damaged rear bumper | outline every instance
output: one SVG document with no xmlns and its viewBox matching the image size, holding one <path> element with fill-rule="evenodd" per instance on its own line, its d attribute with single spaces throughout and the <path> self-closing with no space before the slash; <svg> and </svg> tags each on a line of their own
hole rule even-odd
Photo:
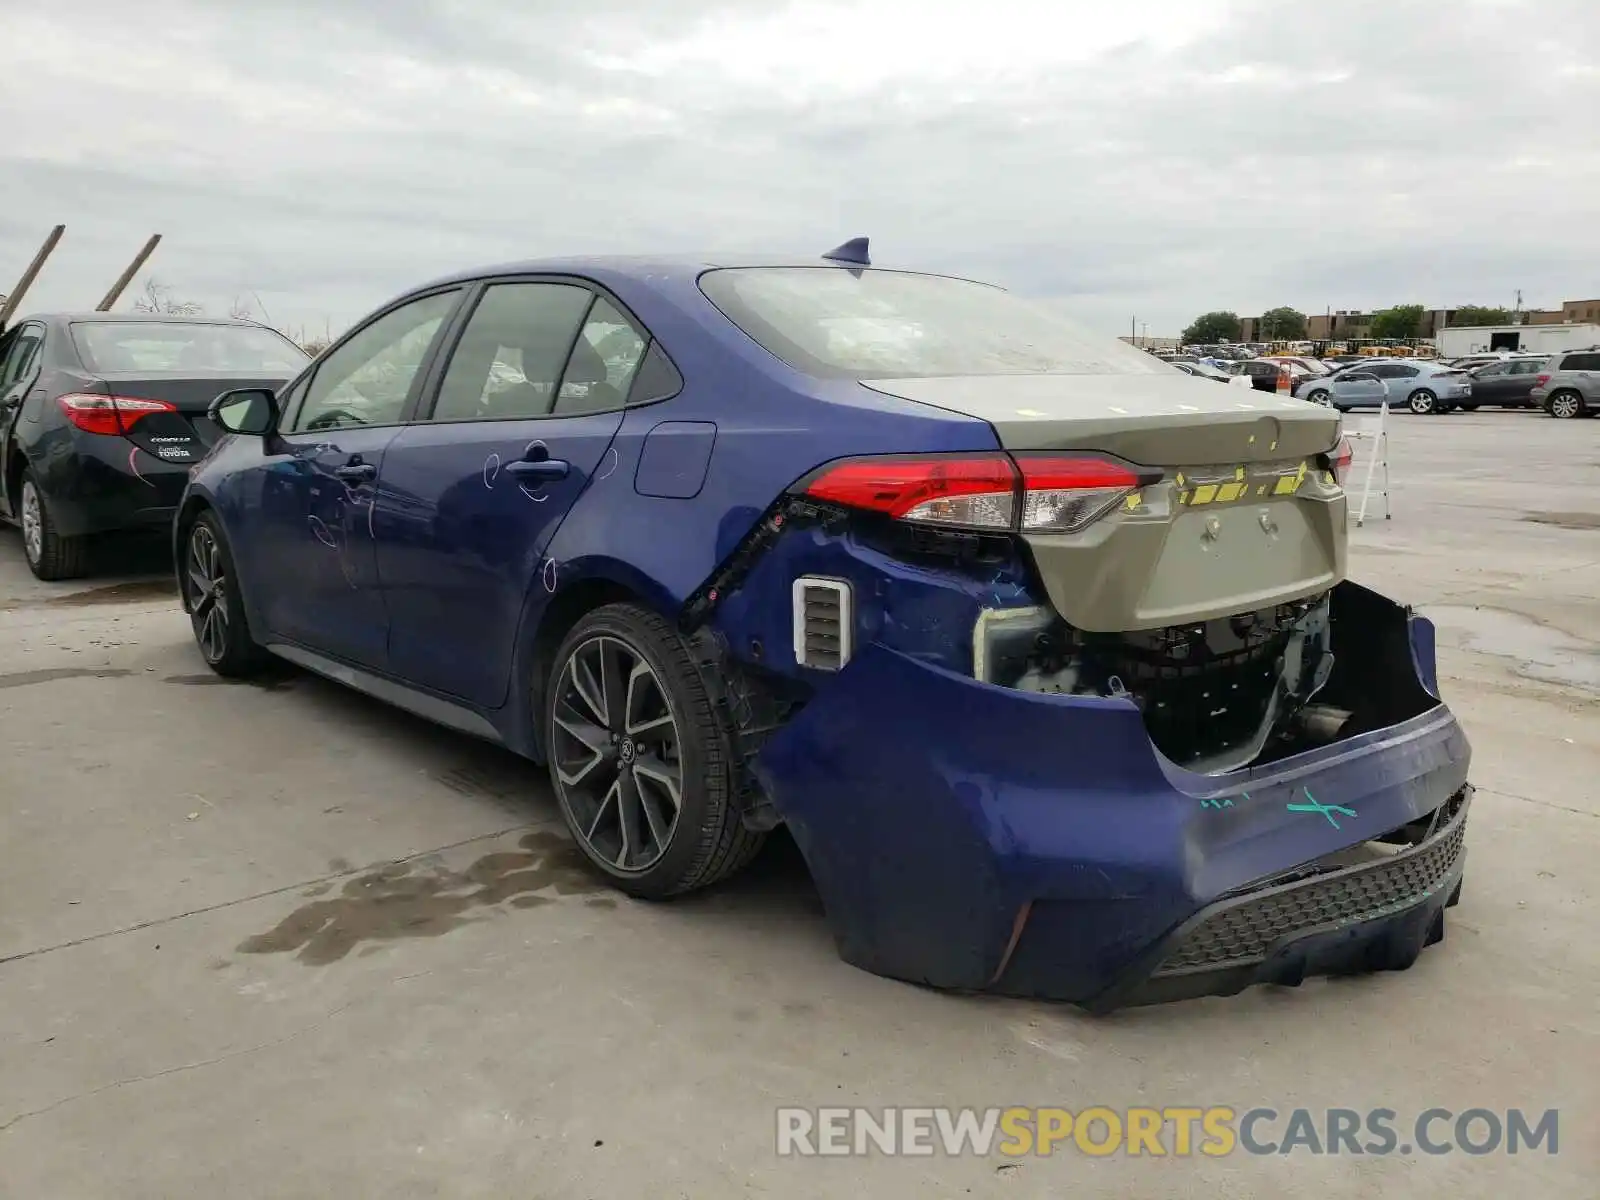
<svg viewBox="0 0 1600 1200">
<path fill-rule="evenodd" d="M 757 766 L 765 787 L 807 858 L 843 958 L 871 972 L 933 986 L 1071 1001 L 1094 1010 L 1207 994 L 1229 994 L 1257 982 L 1296 982 L 1308 975 L 1406 966 L 1442 933 L 1442 912 L 1458 890 L 1463 866 L 1470 749 L 1454 715 L 1441 703 L 1406 721 L 1253 768 L 1218 776 L 1186 772 L 1154 751 L 1137 708 L 1123 699 L 1027 693 L 985 684 L 872 644 L 763 747 Z M 1382 840 L 1409 826 L 1427 836 L 1378 862 L 1331 868 L 1329 857 Z M 1431 626 L 1415 618 L 1411 636 L 1417 682 L 1433 694 Z"/>
</svg>

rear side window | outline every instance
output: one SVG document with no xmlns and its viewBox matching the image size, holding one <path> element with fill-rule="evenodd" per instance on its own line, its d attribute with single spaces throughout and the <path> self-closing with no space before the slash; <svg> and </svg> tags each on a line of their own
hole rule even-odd
<svg viewBox="0 0 1600 1200">
<path fill-rule="evenodd" d="M 1537 374 L 1544 370 L 1546 363 L 1542 360 L 1523 360 L 1512 364 L 1510 374 L 1517 375 L 1524 375 Z"/>
<path fill-rule="evenodd" d="M 290 376 L 298 373 L 310 358 L 287 338 L 266 328 L 202 322 L 154 321 L 107 322 L 80 321 L 71 324 L 72 339 L 85 366 L 95 373 L 181 373 L 189 371 L 257 376 Z"/>
<path fill-rule="evenodd" d="M 1567 355 L 1560 367 L 1561 370 L 1572 371 L 1585 371 L 1600 370 L 1600 353 L 1576 353 Z"/>
<path fill-rule="evenodd" d="M 594 295 L 589 289 L 575 284 L 528 282 L 494 284 L 487 288 L 468 321 L 445 372 L 431 420 L 439 421 L 530 419 L 550 414 L 557 387 Z"/>
<path fill-rule="evenodd" d="M 952 278 L 884 270 L 823 267 L 721 268 L 701 275 L 700 287 L 709 300 L 764 349 L 796 369 L 818 377 L 861 379 L 1022 374 L 1121 375 L 1168 374 L 1169 368 L 1147 353 L 1119 341 L 1087 332 L 1051 311 L 992 286 Z"/>
<path fill-rule="evenodd" d="M 607 411 L 623 406 L 646 351 L 647 341 L 627 319 L 604 296 L 596 298 L 566 366 L 555 408 L 558 414 Z"/>
</svg>

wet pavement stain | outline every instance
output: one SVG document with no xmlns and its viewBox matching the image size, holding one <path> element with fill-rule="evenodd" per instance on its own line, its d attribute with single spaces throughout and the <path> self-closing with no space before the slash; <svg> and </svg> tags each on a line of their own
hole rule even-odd
<svg viewBox="0 0 1600 1200">
<path fill-rule="evenodd" d="M 1422 607 L 1419 611 L 1441 628 L 1461 633 L 1463 647 L 1470 651 L 1511 659 L 1517 663 L 1517 673 L 1525 678 L 1600 692 L 1600 645 L 1570 635 L 1516 612 L 1493 608 L 1443 605 Z"/>
<path fill-rule="evenodd" d="M 541 907 L 562 896 L 588 896 L 608 889 L 590 870 L 577 847 L 565 835 L 534 831 L 519 839 L 519 850 L 490 852 L 459 872 L 414 861 L 389 864 L 349 879 L 335 896 L 302 905 L 268 932 L 248 938 L 236 948 L 244 954 L 293 953 L 301 963 L 318 967 L 342 960 L 361 944 L 442 935 L 505 911 L 501 906 L 522 909 Z"/>
<path fill-rule="evenodd" d="M 49 668 L 0 675 L 0 689 L 15 688 L 73 678 L 118 678 L 130 676 L 133 672 L 127 669 L 109 668 Z"/>
<path fill-rule="evenodd" d="M 1522 519 L 1527 522 L 1537 523 L 1570 530 L 1600 530 L 1600 513 L 1584 512 L 1527 512 Z"/>
<path fill-rule="evenodd" d="M 72 607 L 134 602 L 169 598 L 177 595 L 176 581 L 169 578 L 118 583 L 65 594 L 49 598 L 45 603 L 53 606 Z"/>
</svg>

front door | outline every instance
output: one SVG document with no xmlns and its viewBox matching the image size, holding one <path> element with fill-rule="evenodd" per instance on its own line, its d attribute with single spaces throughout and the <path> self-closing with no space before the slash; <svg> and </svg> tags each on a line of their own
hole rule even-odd
<svg viewBox="0 0 1600 1200">
<path fill-rule="evenodd" d="M 1372 372 L 1358 371 L 1341 375 L 1332 384 L 1335 400 L 1338 405 L 1344 407 L 1381 407 L 1387 395 L 1385 386 Z"/>
<path fill-rule="evenodd" d="M 0 510 L 17 515 L 19 498 L 10 494 L 8 483 L 21 475 L 13 456 L 16 427 L 29 391 L 38 377 L 44 337 L 43 325 L 28 323 L 12 331 L 0 343 Z"/>
<path fill-rule="evenodd" d="M 407 426 L 390 445 L 383 463 L 377 519 L 378 565 L 391 624 L 389 668 L 400 679 L 490 709 L 506 698 L 513 652 L 530 588 L 556 586 L 560 565 L 544 559 L 545 549 L 581 492 L 617 461 L 610 447 L 647 340 L 609 300 L 576 281 L 497 282 L 485 288 L 452 353 L 427 418 Z"/>
<path fill-rule="evenodd" d="M 379 585 L 374 548 L 374 501 L 385 454 L 398 433 L 423 379 L 423 369 L 462 294 L 459 288 L 409 301 L 376 317 L 327 354 L 303 387 L 296 388 L 278 435 L 266 440 L 261 496 L 252 580 L 271 636 L 364 667 L 383 669 L 387 650 L 388 620 Z"/>
</svg>

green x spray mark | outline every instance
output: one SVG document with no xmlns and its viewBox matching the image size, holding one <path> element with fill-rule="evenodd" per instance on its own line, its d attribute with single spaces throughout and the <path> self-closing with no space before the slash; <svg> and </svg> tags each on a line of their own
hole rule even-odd
<svg viewBox="0 0 1600 1200">
<path fill-rule="evenodd" d="M 1336 830 L 1341 828 L 1337 816 L 1356 817 L 1357 811 L 1344 806 L 1323 804 L 1315 800 L 1308 789 L 1302 788 L 1309 804 L 1290 803 L 1286 805 L 1287 811 L 1299 813 L 1313 813 L 1323 815 Z"/>
</svg>

